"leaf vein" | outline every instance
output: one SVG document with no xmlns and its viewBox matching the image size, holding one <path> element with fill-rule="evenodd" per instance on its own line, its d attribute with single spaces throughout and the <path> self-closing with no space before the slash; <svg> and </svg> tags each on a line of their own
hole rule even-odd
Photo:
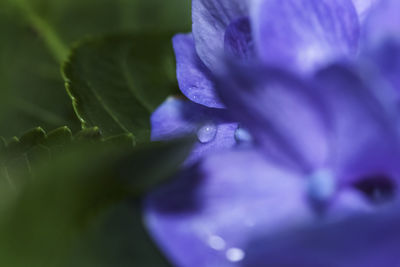
<svg viewBox="0 0 400 267">
<path fill-rule="evenodd" d="M 102 98 L 94 88 L 88 83 L 87 84 L 88 88 L 92 91 L 94 95 L 106 112 L 115 122 L 122 130 L 128 133 L 130 133 L 130 132 L 119 120 L 110 107 L 106 104 Z"/>
<path fill-rule="evenodd" d="M 122 74 L 124 79 L 125 79 L 127 86 L 129 89 L 129 90 L 142 106 L 150 113 L 152 113 L 153 109 L 152 105 L 145 100 L 136 89 L 134 85 L 134 83 L 130 76 L 126 61 L 127 60 L 121 59 L 120 63 L 121 71 Z"/>
</svg>

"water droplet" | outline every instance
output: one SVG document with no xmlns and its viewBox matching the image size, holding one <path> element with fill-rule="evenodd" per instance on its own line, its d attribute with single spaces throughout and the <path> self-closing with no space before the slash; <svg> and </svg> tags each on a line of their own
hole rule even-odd
<svg viewBox="0 0 400 267">
<path fill-rule="evenodd" d="M 221 250 L 225 249 L 226 244 L 224 240 L 220 237 L 215 235 L 213 235 L 209 237 L 208 242 L 209 246 L 214 249 L 217 250 Z"/>
<path fill-rule="evenodd" d="M 197 134 L 198 140 L 202 143 L 208 143 L 212 141 L 215 137 L 217 133 L 217 126 L 213 123 L 206 123 L 198 130 Z"/>
<path fill-rule="evenodd" d="M 193 93 L 196 92 L 197 88 L 193 87 L 190 87 L 188 90 L 189 93 L 190 91 L 191 99 L 193 100 L 197 100 L 198 98 L 199 97 L 195 94 Z"/>
<path fill-rule="evenodd" d="M 321 169 L 316 171 L 309 177 L 308 186 L 308 194 L 311 200 L 320 203 L 324 203 L 331 199 L 334 194 L 336 190 L 336 185 L 335 180 L 331 171 L 326 169 Z"/>
<path fill-rule="evenodd" d="M 244 259 L 245 256 L 245 252 L 242 250 L 238 248 L 229 248 L 226 253 L 226 257 L 229 261 L 234 262 L 238 262 Z"/>
<path fill-rule="evenodd" d="M 235 131 L 235 139 L 239 144 L 242 143 L 250 143 L 254 140 L 253 139 L 251 135 L 248 131 L 248 130 L 240 126 L 238 126 L 238 127 Z"/>
</svg>

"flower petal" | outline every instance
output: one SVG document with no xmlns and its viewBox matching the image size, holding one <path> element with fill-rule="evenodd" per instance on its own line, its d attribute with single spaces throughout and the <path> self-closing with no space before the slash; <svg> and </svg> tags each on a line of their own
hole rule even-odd
<svg viewBox="0 0 400 267">
<path fill-rule="evenodd" d="M 220 65 L 219 57 L 223 55 L 224 41 L 224 37 L 226 29 L 231 22 L 241 17 L 248 15 L 248 7 L 250 0 L 193 0 L 192 5 L 193 33 L 198 54 L 203 62 L 212 70 L 213 70 Z"/>
<path fill-rule="evenodd" d="M 384 0 L 386 1 L 381 0 L 376 4 L 374 9 L 366 20 L 363 38 L 364 44 L 363 55 L 366 62 L 371 63 L 372 68 L 375 68 L 376 71 L 400 93 L 400 28 L 400 20 L 398 15 L 400 11 L 400 1 Z"/>
<path fill-rule="evenodd" d="M 361 22 L 365 20 L 365 19 L 369 14 L 375 7 L 376 4 L 383 0 L 353 0 L 353 3 L 355 7 L 358 14 L 359 18 Z"/>
<path fill-rule="evenodd" d="M 263 236 L 258 236 L 248 247 L 245 252 L 247 256 L 241 266 L 249 267 L 268 266 L 278 266 L 287 267 L 304 266 L 315 267 L 326 266 L 345 267 L 360 266 L 364 267 L 387 266 L 398 266 L 400 263 L 400 259 L 398 255 L 398 247 L 400 243 L 400 232 L 399 228 L 400 218 L 398 208 L 382 214 L 368 215 L 348 219 L 335 223 L 319 224 L 288 232 L 275 235 L 267 234 Z"/>
<path fill-rule="evenodd" d="M 250 22 L 248 17 L 242 17 L 232 22 L 227 28 L 225 35 L 225 52 L 230 56 L 237 58 L 244 59 L 248 59 L 253 57 L 254 52 L 252 35 Z"/>
<path fill-rule="evenodd" d="M 398 165 L 400 145 L 398 131 L 396 124 L 397 118 L 397 104 L 393 99 L 395 92 L 390 88 L 382 87 L 376 88 L 372 85 L 368 85 L 356 74 L 345 66 L 334 65 L 319 72 L 315 78 L 322 100 L 330 115 L 330 123 L 334 126 L 330 138 L 331 163 L 337 174 L 345 182 L 353 182 L 359 178 L 371 175 L 386 175 L 399 181 L 400 170 Z"/>
<path fill-rule="evenodd" d="M 173 38 L 173 42 L 177 63 L 177 77 L 181 91 L 191 100 L 195 102 L 209 107 L 220 108 L 223 106 L 216 95 L 214 85 L 212 81 L 210 71 L 202 62 L 196 53 L 192 34 L 178 34 Z"/>
<path fill-rule="evenodd" d="M 218 88 L 222 100 L 236 119 L 249 129 L 256 141 L 261 147 L 265 154 L 308 173 L 324 166 L 329 165 L 335 172 L 335 176 L 358 176 L 374 171 L 385 170 L 397 172 L 396 163 L 400 147 L 397 126 L 393 122 L 397 121 L 397 105 L 395 101 L 390 100 L 394 94 L 389 88 L 378 88 L 378 90 L 366 85 L 357 75 L 344 66 L 335 65 L 318 72 L 315 78 L 308 80 L 298 78 L 294 75 L 282 70 L 257 66 L 239 67 L 232 64 L 231 69 L 221 81 Z"/>
<path fill-rule="evenodd" d="M 303 189 L 304 181 L 294 174 L 279 168 L 266 162 L 263 157 L 254 152 L 248 151 L 237 151 L 224 153 L 206 157 L 199 165 L 185 173 L 181 178 L 153 193 L 148 197 L 145 203 L 145 218 L 146 224 L 155 240 L 172 262 L 179 266 L 195 267 L 214 266 L 235 266 L 235 261 L 240 259 L 240 255 L 231 255 L 239 252 L 247 242 L 255 226 L 261 226 L 265 230 L 272 232 L 280 228 L 310 219 L 313 214 L 304 200 Z"/>
<path fill-rule="evenodd" d="M 330 130 L 324 107 L 314 93 L 315 89 L 306 82 L 287 72 L 279 69 L 260 66 L 239 66 L 231 63 L 230 69 L 222 79 L 218 87 L 221 100 L 225 103 L 234 118 L 248 128 L 257 143 L 267 155 L 284 162 L 289 166 L 308 172 L 313 170 L 315 166 L 321 166 L 326 162 L 328 153 L 328 138 Z"/>
<path fill-rule="evenodd" d="M 263 60 L 268 63 L 287 67 L 289 66 L 301 71 L 311 71 L 317 67 L 344 56 L 353 56 L 357 53 L 359 34 L 359 23 L 357 14 L 351 0 L 288 0 L 284 1 L 278 0 L 259 0 L 258 5 L 253 10 L 252 22 L 256 49 Z"/>
<path fill-rule="evenodd" d="M 196 132 L 201 131 L 202 127 L 209 127 L 205 134 L 207 135 L 203 141 L 196 144 L 193 151 L 187 160 L 186 164 L 193 162 L 208 152 L 222 150 L 236 145 L 234 134 L 238 126 L 230 120 L 223 110 L 207 108 L 189 101 L 170 97 L 151 115 L 151 123 L 152 127 L 151 138 L 153 141 L 160 140 L 167 140 L 190 134 L 196 134 Z M 210 128 L 215 126 L 215 130 Z"/>
<path fill-rule="evenodd" d="M 398 15 L 400 12 L 400 2 L 395 0 L 379 0 L 375 5 L 371 13 L 366 20 L 363 36 L 364 47 L 362 57 L 363 60 L 362 64 L 370 63 L 369 68 L 375 70 L 395 88 L 400 92 L 400 19 Z M 380 77 L 372 77 L 376 79 Z"/>
<path fill-rule="evenodd" d="M 396 97 L 396 102 L 400 103 L 400 46 L 400 42 L 396 40 L 392 39 L 387 39 L 378 46 L 370 50 L 366 53 L 366 57 L 371 64 L 373 68 L 375 68 L 379 74 L 384 80 L 382 82 L 387 82 L 396 89 L 399 94 L 399 97 Z M 376 79 L 379 79 L 379 77 L 372 77 Z M 383 83 L 382 86 L 386 86 Z"/>
<path fill-rule="evenodd" d="M 321 217 L 315 213 L 309 202 L 306 187 L 307 181 L 294 172 L 283 168 L 267 160 L 257 152 L 249 150 L 237 150 L 229 152 L 219 153 L 206 157 L 197 165 L 183 173 L 181 177 L 170 184 L 149 195 L 145 202 L 145 218 L 146 224 L 153 237 L 170 260 L 178 266 L 186 267 L 221 266 L 225 267 L 236 266 L 244 257 L 243 250 L 250 241 L 261 233 L 273 234 L 280 231 L 285 231 L 299 225 L 307 225 L 312 222 L 320 222 L 323 218 L 327 220 L 335 220 L 342 216 L 346 217 L 350 211 L 364 212 L 366 204 L 362 199 L 356 197 L 350 188 L 343 197 L 339 191 L 337 198 L 338 202 L 333 212 Z M 354 197 L 348 197 L 349 192 Z"/>
<path fill-rule="evenodd" d="M 374 8 L 366 19 L 364 27 L 363 39 L 364 45 L 368 47 L 372 47 L 378 45 L 383 42 L 388 38 L 393 38 L 400 39 L 400 18 L 398 15 L 400 11 L 400 2 L 396 0 L 382 0 L 378 1 Z"/>
</svg>

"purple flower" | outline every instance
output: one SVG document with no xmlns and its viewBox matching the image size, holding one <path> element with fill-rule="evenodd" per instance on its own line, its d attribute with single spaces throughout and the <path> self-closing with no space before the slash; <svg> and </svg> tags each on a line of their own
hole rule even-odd
<svg viewBox="0 0 400 267">
<path fill-rule="evenodd" d="M 350 0 L 297 1 L 291 0 L 281 3 L 281 1 L 249 0 L 194 0 L 192 9 L 193 23 L 193 33 L 186 35 L 179 34 L 173 40 L 177 61 L 178 82 L 183 93 L 192 101 L 209 107 L 222 108 L 223 105 L 216 95 L 212 75 L 219 71 L 223 56 L 228 55 L 243 59 L 255 57 L 268 62 L 276 62 L 288 66 L 290 62 L 302 61 L 300 68 L 306 68 L 318 63 L 322 63 L 330 59 L 335 61 L 336 57 L 353 55 L 357 53 L 360 26 L 359 21 L 367 15 L 371 7 L 378 0 L 354 0 L 355 8 Z M 281 61 L 282 58 L 290 61 Z"/>
<path fill-rule="evenodd" d="M 361 22 L 363 22 L 365 19 L 369 14 L 371 9 L 373 9 L 375 5 L 381 1 L 382 0 L 353 0 L 353 3 L 355 7 Z"/>
<path fill-rule="evenodd" d="M 207 34 L 214 39 L 207 41 L 206 35 L 199 39 L 198 56 L 206 55 L 202 66 L 222 64 L 210 52 L 224 47 L 216 36 L 233 23 L 241 24 L 242 20 L 230 19 L 232 15 L 257 14 L 249 20 L 259 20 L 254 48 L 257 56 L 244 49 L 241 42 L 230 53 L 245 51 L 239 61 L 231 60 L 218 70 L 217 93 L 228 117 L 241 123 L 251 134 L 254 145 L 208 154 L 194 164 L 185 168 L 177 180 L 151 193 L 144 202 L 146 224 L 152 235 L 169 259 L 178 266 L 312 266 L 360 266 L 367 267 L 400 265 L 400 257 L 397 250 L 400 243 L 400 216 L 398 209 L 400 174 L 400 134 L 399 130 L 400 50 L 400 3 L 396 0 L 381 1 L 369 12 L 361 1 L 355 1 L 359 15 L 350 1 L 308 0 L 260 0 L 255 2 L 243 1 L 241 6 L 234 1 L 193 1 L 200 11 L 194 18 L 203 23 L 215 18 L 215 23 L 196 34 Z M 273 36 L 269 43 L 265 33 Z M 249 10 L 249 3 L 255 3 Z"/>
<path fill-rule="evenodd" d="M 164 140 L 185 134 L 196 133 L 198 137 L 198 141 L 187 163 L 188 164 L 195 161 L 209 151 L 221 150 L 232 147 L 236 145 L 235 132 L 238 128 L 238 124 L 232 120 L 215 95 L 214 83 L 212 79 L 211 71 L 204 65 L 198 57 L 194 49 L 193 38 L 191 34 L 186 35 L 178 35 L 174 37 L 173 42 L 177 59 L 177 74 L 179 85 L 181 90 L 189 99 L 177 98 L 169 98 L 152 114 L 151 119 L 152 130 L 151 135 L 152 140 Z"/>
<path fill-rule="evenodd" d="M 237 142 L 234 136 L 234 133 L 238 127 L 237 123 L 233 121 L 225 110 L 219 109 L 213 109 L 179 98 L 169 97 L 152 115 L 152 133 L 151 131 L 152 140 L 166 140 L 175 138 L 186 135 L 193 132 L 197 132 L 198 142 L 191 155 L 187 160 L 186 165 L 194 162 L 199 158 L 206 154 L 210 150 L 218 150 L 234 146 Z"/>
<path fill-rule="evenodd" d="M 277 1 L 243 0 L 194 0 L 192 9 L 193 21 L 193 33 L 176 35 L 173 40 L 177 63 L 177 75 L 180 89 L 189 100 L 166 101 L 152 116 L 152 140 L 165 139 L 173 133 L 173 129 L 181 128 L 184 123 L 194 127 L 183 127 L 180 132 L 187 134 L 194 131 L 199 131 L 199 140 L 188 162 L 194 161 L 209 151 L 214 151 L 232 147 L 241 142 L 242 133 L 248 136 L 247 132 L 232 120 L 220 122 L 220 114 L 226 112 L 217 109 L 225 109 L 224 105 L 216 94 L 214 77 L 223 69 L 223 58 L 227 56 L 245 61 L 257 59 L 269 64 L 281 65 L 302 73 L 306 73 L 340 58 L 354 58 L 358 53 L 360 29 L 359 21 L 363 20 L 377 0 L 354 0 L 355 8 L 350 0 L 325 1 L 292 0 L 283 2 Z M 196 114 L 199 109 L 204 110 L 204 106 L 210 109 L 200 120 Z M 206 136 L 223 136 L 223 140 L 216 138 L 206 138 L 207 142 L 201 141 L 204 132 L 211 133 Z M 161 124 L 160 120 L 169 120 Z M 200 105 L 193 105 L 191 101 Z"/>
<path fill-rule="evenodd" d="M 239 120 L 246 124 L 255 138 L 257 146 L 253 148 L 244 148 L 208 156 L 199 163 L 183 173 L 180 179 L 152 194 L 146 201 L 146 222 L 153 235 L 169 257 L 179 266 L 235 266 L 252 262 L 275 264 L 290 252 L 282 252 L 281 258 L 252 258 L 252 244 L 262 235 L 268 236 L 296 227 L 317 226 L 324 223 L 331 223 L 351 215 L 373 212 L 387 206 L 397 199 L 397 190 L 400 177 L 400 142 L 398 129 L 394 123 L 397 115 L 396 102 L 383 100 L 397 95 L 389 89 L 376 91 L 368 86 L 354 73 L 345 67 L 334 65 L 317 73 L 313 78 L 304 80 L 282 70 L 259 67 L 232 70 L 235 75 L 229 75 L 220 90 L 225 104 L 234 112 Z M 324 258 L 325 263 L 329 265 L 332 259 Z M 234 90 L 235 94 L 226 94 L 226 90 Z M 342 236 L 339 242 L 346 242 L 346 236 Z M 266 241 L 267 252 L 271 249 Z M 261 253 L 253 257 L 260 257 Z"/>
<path fill-rule="evenodd" d="M 359 216 L 333 223 L 324 223 L 311 225 L 302 229 L 296 229 L 283 233 L 278 233 L 272 236 L 267 236 L 259 235 L 248 248 L 246 252 L 249 259 L 242 265 L 248 267 L 271 266 L 340 266 L 353 267 L 398 266 L 400 262 L 398 251 L 400 236 L 399 226 L 400 220 L 398 212 L 390 212 L 386 211 L 371 215 Z"/>
</svg>

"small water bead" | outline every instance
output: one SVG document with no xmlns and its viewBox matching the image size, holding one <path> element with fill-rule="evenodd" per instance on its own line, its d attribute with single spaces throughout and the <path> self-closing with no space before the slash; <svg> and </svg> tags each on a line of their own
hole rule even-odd
<svg viewBox="0 0 400 267">
<path fill-rule="evenodd" d="M 336 192 L 336 183 L 334 179 L 333 175 L 331 171 L 327 169 L 319 169 L 313 173 L 309 178 L 307 187 L 309 199 L 313 202 L 318 205 L 322 205 L 329 201 Z"/>
<path fill-rule="evenodd" d="M 217 131 L 217 127 L 214 123 L 210 122 L 205 124 L 201 127 L 199 129 L 197 132 L 197 137 L 200 142 L 204 144 L 207 143 L 211 142 L 216 137 Z"/>
<path fill-rule="evenodd" d="M 224 250 L 226 246 L 226 245 L 225 241 L 219 236 L 213 235 L 209 237 L 208 242 L 209 246 L 212 248 L 216 250 Z"/>
<path fill-rule="evenodd" d="M 243 260 L 245 256 L 245 252 L 241 249 L 237 248 L 231 248 L 226 251 L 226 257 L 229 261 L 234 262 L 238 262 Z"/>
<path fill-rule="evenodd" d="M 246 129 L 241 126 L 237 126 L 239 127 L 235 130 L 235 139 L 239 144 L 242 143 L 251 143 L 253 141 L 253 137 L 252 136 L 247 129 Z"/>
</svg>

